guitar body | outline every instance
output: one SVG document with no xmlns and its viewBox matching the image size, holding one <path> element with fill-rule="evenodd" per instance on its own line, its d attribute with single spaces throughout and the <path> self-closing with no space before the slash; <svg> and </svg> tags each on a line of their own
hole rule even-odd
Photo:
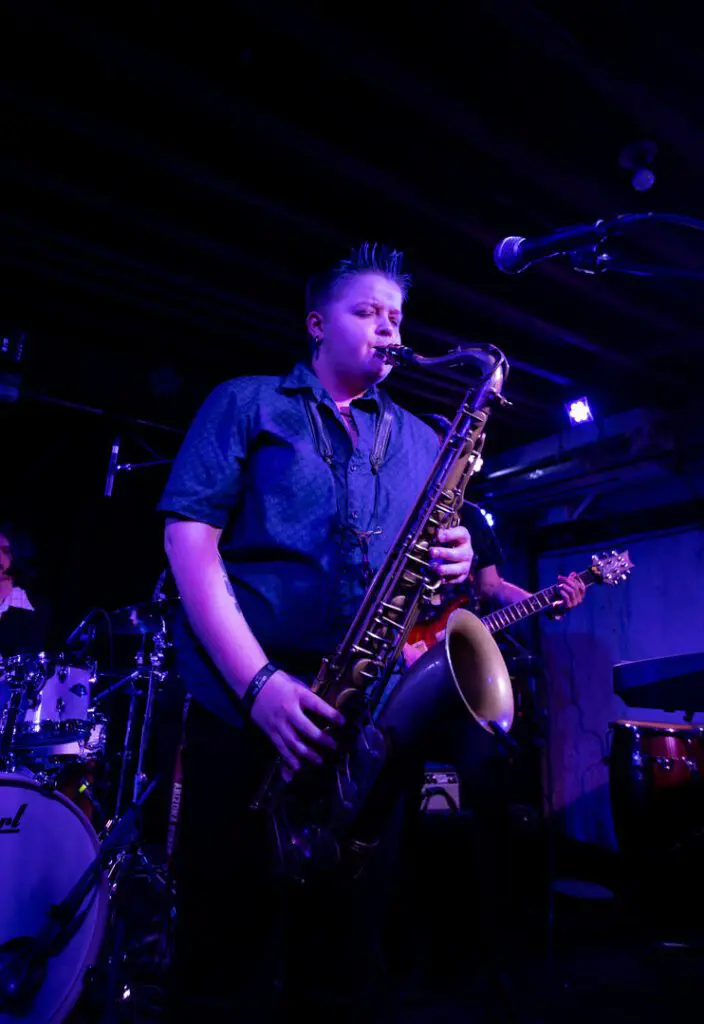
<svg viewBox="0 0 704 1024">
<path fill-rule="evenodd" d="M 423 623 L 417 623 L 409 635 L 407 643 L 411 645 L 423 641 L 429 650 L 437 641 L 437 634 L 443 631 L 451 614 L 459 608 L 466 606 L 469 602 L 469 596 L 462 596 L 450 602 L 446 607 L 440 607 L 438 616 Z"/>
</svg>

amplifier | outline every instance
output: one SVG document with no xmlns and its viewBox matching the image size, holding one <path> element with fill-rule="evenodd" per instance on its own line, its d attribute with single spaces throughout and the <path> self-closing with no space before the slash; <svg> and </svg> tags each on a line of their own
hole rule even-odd
<svg viewBox="0 0 704 1024">
<path fill-rule="evenodd" d="M 425 770 L 423 786 L 421 792 L 421 812 L 439 812 L 458 811 L 460 807 L 460 787 L 459 776 L 452 766 L 442 765 L 427 765 Z"/>
</svg>

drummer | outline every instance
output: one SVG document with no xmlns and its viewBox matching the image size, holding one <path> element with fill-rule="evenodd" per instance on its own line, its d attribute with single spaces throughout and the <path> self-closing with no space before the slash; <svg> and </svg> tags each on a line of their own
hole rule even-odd
<svg viewBox="0 0 704 1024">
<path fill-rule="evenodd" d="M 34 546 L 26 531 L 20 530 L 8 521 L 0 521 L 0 656 L 5 658 L 19 654 L 34 654 L 46 649 L 50 623 L 50 608 L 48 602 L 33 590 L 36 577 L 34 566 Z"/>
</svg>

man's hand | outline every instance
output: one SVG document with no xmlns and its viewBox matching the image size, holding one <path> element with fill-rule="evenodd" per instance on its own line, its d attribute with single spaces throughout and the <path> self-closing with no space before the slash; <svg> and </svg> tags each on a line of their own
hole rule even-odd
<svg viewBox="0 0 704 1024">
<path fill-rule="evenodd" d="M 572 572 L 568 577 L 558 576 L 558 587 L 562 600 L 562 606 L 566 610 L 574 608 L 583 601 L 586 591 L 586 587 L 584 583 L 576 572 Z"/>
<path fill-rule="evenodd" d="M 315 724 L 307 714 L 313 713 L 335 725 L 344 725 L 344 717 L 329 704 L 313 693 L 305 684 L 280 670 L 272 675 L 254 701 L 251 712 L 251 718 L 269 737 L 281 755 L 290 772 L 298 771 L 303 757 L 317 764 L 322 763 L 322 757 L 312 744 L 332 750 L 336 748 L 335 740 Z"/>
<path fill-rule="evenodd" d="M 439 529 L 436 535 L 436 540 L 441 546 L 434 546 L 430 550 L 431 563 L 443 582 L 455 584 L 464 582 L 470 573 L 473 557 L 473 550 L 470 536 L 468 530 L 463 525 L 451 528 Z"/>
<path fill-rule="evenodd" d="M 408 668 L 424 654 L 429 649 L 423 639 L 412 644 L 405 644 L 402 652 L 405 665 Z"/>
<path fill-rule="evenodd" d="M 558 575 L 558 590 L 562 599 L 555 603 L 549 615 L 554 621 L 559 621 L 565 613 L 578 605 L 583 601 L 587 588 L 576 572 L 572 572 L 568 577 Z"/>
</svg>

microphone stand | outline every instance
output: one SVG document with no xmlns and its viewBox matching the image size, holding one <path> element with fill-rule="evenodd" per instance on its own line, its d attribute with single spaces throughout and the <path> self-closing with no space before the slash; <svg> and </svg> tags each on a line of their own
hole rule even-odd
<svg viewBox="0 0 704 1024">
<path fill-rule="evenodd" d="M 138 469 L 155 466 L 169 464 L 174 460 L 170 459 L 156 459 L 154 460 L 150 460 L 139 463 L 119 463 L 116 468 L 116 472 L 124 471 L 129 472 Z"/>
<path fill-rule="evenodd" d="M 105 491 L 105 497 L 111 497 L 115 478 L 120 472 L 130 472 L 139 469 L 171 464 L 174 460 L 170 458 L 153 458 L 140 462 L 118 462 L 120 446 L 120 438 L 118 437 L 113 444 L 108 469 Z M 133 435 L 133 439 L 142 445 L 153 456 L 158 455 L 146 442 Z"/>
<path fill-rule="evenodd" d="M 704 279 L 704 270 L 691 270 L 657 264 L 649 264 L 639 263 L 613 256 L 604 248 L 612 232 L 620 233 L 625 226 L 638 222 L 664 223 L 683 227 L 698 231 L 704 231 L 704 221 L 678 214 L 643 212 L 645 213 L 622 214 L 600 225 L 603 231 L 602 241 L 597 245 L 578 248 L 565 254 L 569 257 L 575 271 L 591 274 L 609 271 L 635 276 L 668 277 L 690 279 Z"/>
</svg>

